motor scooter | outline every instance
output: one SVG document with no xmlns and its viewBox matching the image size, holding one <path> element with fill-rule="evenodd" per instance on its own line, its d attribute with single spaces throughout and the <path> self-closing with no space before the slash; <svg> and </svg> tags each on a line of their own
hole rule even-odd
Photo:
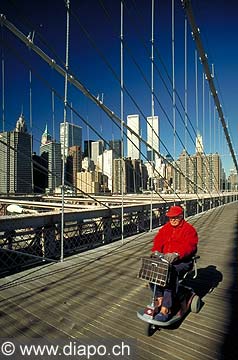
<svg viewBox="0 0 238 360">
<path fill-rule="evenodd" d="M 194 313 L 198 313 L 201 307 L 201 299 L 190 286 L 185 285 L 185 279 L 187 278 L 188 274 L 193 272 L 193 279 L 197 278 L 197 260 L 201 257 L 195 254 L 192 258 L 192 268 L 184 274 L 182 278 L 177 279 L 176 293 L 171 312 L 171 316 L 168 321 L 164 322 L 156 320 L 155 319 L 156 314 L 161 310 L 157 303 L 156 294 L 156 285 L 162 288 L 168 284 L 172 270 L 172 265 L 163 256 L 163 254 L 157 252 L 154 257 L 142 257 L 142 265 L 138 275 L 139 279 L 145 280 L 151 284 L 154 284 L 152 299 L 151 303 L 144 308 L 137 311 L 137 317 L 147 323 L 145 334 L 148 336 L 152 336 L 156 330 L 163 328 L 168 328 L 173 326 L 184 318 L 186 314 L 190 311 Z"/>
</svg>

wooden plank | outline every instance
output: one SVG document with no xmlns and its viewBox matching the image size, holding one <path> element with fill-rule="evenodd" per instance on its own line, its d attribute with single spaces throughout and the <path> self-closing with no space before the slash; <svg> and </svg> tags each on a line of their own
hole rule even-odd
<svg viewBox="0 0 238 360">
<path fill-rule="evenodd" d="M 198 278 L 189 282 L 203 298 L 204 305 L 198 314 L 189 313 L 180 326 L 174 330 L 162 330 L 149 337 L 144 336 L 143 328 L 147 325 L 137 318 L 136 311 L 150 302 L 151 294 L 147 284 L 136 277 L 140 266 L 140 257 L 149 254 L 156 231 L 126 239 L 122 245 L 120 241 L 69 258 L 64 262 L 32 269 L 1 279 L 0 298 L 1 309 L 0 322 L 4 337 L 33 337 L 37 336 L 55 339 L 60 338 L 86 338 L 104 340 L 112 337 L 120 339 L 136 339 L 138 353 L 137 359 L 191 360 L 232 359 L 232 351 L 237 355 L 237 345 L 235 341 L 233 318 L 237 319 L 237 308 L 234 308 L 234 301 L 237 297 L 237 262 L 234 251 L 237 246 L 236 230 L 238 209 L 237 204 L 228 204 L 188 220 L 196 226 L 199 236 L 199 254 L 201 258 L 198 264 Z"/>
</svg>

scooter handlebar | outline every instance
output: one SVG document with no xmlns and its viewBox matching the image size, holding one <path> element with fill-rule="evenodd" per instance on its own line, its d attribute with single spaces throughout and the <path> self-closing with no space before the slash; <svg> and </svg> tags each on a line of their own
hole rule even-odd
<svg viewBox="0 0 238 360">
<path fill-rule="evenodd" d="M 168 263 L 168 262 L 164 257 L 165 254 L 163 253 L 161 253 L 157 251 L 155 251 L 155 252 L 151 254 L 151 258 L 155 258 L 159 259 L 158 258 L 162 261 Z"/>
</svg>

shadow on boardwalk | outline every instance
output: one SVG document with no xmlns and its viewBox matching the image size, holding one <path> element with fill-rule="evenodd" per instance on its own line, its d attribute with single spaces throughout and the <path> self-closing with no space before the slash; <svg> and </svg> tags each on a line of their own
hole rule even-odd
<svg viewBox="0 0 238 360">
<path fill-rule="evenodd" d="M 228 264 L 231 271 L 232 280 L 231 281 L 231 285 L 227 292 L 228 301 L 226 307 L 227 316 L 230 320 L 228 330 L 225 337 L 223 346 L 221 348 L 221 356 L 219 360 L 236 360 L 238 357 L 238 296 L 238 255 L 237 257 L 238 251 L 238 215 L 237 218 L 234 234 L 234 245 L 232 253 L 233 253 L 230 263 Z"/>
<path fill-rule="evenodd" d="M 198 271 L 196 279 L 189 279 L 189 284 L 194 290 L 196 294 L 200 296 L 202 300 L 207 294 L 212 292 L 222 281 L 223 277 L 222 272 L 218 271 L 215 265 L 210 265 L 205 268 L 202 268 L 198 269 Z"/>
</svg>

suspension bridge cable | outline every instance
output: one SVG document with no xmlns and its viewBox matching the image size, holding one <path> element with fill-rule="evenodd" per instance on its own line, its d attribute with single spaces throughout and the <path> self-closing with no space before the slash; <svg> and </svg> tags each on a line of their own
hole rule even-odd
<svg viewBox="0 0 238 360">
<path fill-rule="evenodd" d="M 166 67 L 161 57 L 158 52 L 158 56 L 163 67 L 168 78 L 172 85 L 172 79 L 171 79 Z M 183 108 L 184 110 L 184 107 L 181 99 L 179 95 L 176 90 L 176 96 L 178 96 L 179 102 Z M 168 88 L 163 80 L 160 72 L 158 72 L 163 84 L 165 85 L 167 91 L 169 92 Z M 188 118 L 189 122 L 191 125 L 193 129 L 195 135 L 196 135 L 196 131 L 193 126 L 189 117 Z M 181 119 L 183 119 L 179 110 L 176 105 L 176 108 L 179 114 Z M 218 179 L 216 179 L 216 177 L 213 172 L 213 169 L 212 171 L 213 175 L 216 180 L 216 183 L 218 183 Z M 209 170 L 209 174 L 211 171 L 206 167 L 205 165 L 205 167 L 207 171 Z M 189 131 L 189 135 L 191 136 L 191 139 L 193 139 L 190 133 Z M 173 96 L 171 94 L 171 101 Z M 206 158 L 206 154 L 204 153 L 205 158 Z M 219 190 L 217 189 L 218 194 L 219 194 Z M 203 155 L 199 154 L 200 157 Z M 155 65 L 157 71 L 158 70 L 156 66 Z M 195 142 L 193 140 L 194 144 L 195 146 Z M 135 1 L 133 1 L 134 3 L 135 5 Z M 134 20 L 134 16 L 133 19 L 131 20 Z M 145 44 L 144 47 L 146 48 Z M 201 142 L 199 141 L 198 141 L 199 143 Z M 136 8 L 136 5 L 135 6 Z"/>
<path fill-rule="evenodd" d="M 2 46 L 1 53 L 1 66 L 2 84 L 2 130 L 4 133 L 5 129 L 5 64 L 4 51 Z M 3 29 L 1 29 L 1 39 L 3 42 Z"/>
<path fill-rule="evenodd" d="M 63 69 L 56 63 L 54 59 L 49 58 L 44 52 L 33 43 L 31 39 L 27 38 L 3 16 L 1 18 L 10 30 L 21 39 L 24 43 L 28 43 L 30 47 L 52 67 L 58 72 L 65 77 L 65 70 Z M 85 95 L 100 107 L 101 107 L 108 116 L 116 123 L 121 123 L 121 119 L 119 118 L 108 108 L 86 89 L 82 83 L 81 83 L 70 73 L 68 80 L 70 82 L 77 88 Z M 146 145 L 151 148 L 151 145 L 149 144 L 143 139 L 127 125 L 124 122 L 124 127 L 141 140 Z M 159 156 L 158 152 L 157 153 Z"/>
<path fill-rule="evenodd" d="M 184 114 L 185 130 L 184 134 L 185 142 L 185 176 L 187 177 L 187 151 L 187 122 L 188 102 L 188 90 L 187 71 L 187 19 L 185 19 L 184 26 L 184 107 L 185 109 Z M 185 194 L 187 194 L 188 190 L 187 184 L 188 184 L 186 177 L 185 180 Z M 185 206 L 186 204 L 186 197 L 185 199 Z M 186 205 L 185 208 L 186 210 Z M 186 213 L 185 216 L 186 218 Z"/>
<path fill-rule="evenodd" d="M 61 71 L 58 71 L 62 74 L 65 74 L 64 70 L 62 69 L 57 65 L 56 65 L 55 61 L 51 59 L 51 62 L 47 56 L 48 63 L 52 65 L 52 63 L 54 68 L 56 66 L 57 69 Z M 105 111 L 106 108 L 107 115 L 109 113 L 109 117 L 111 117 L 112 119 L 116 118 L 118 122 L 120 120 L 116 117 L 115 117 L 113 112 L 109 112 L 109 109 L 107 109 L 104 105 L 97 102 L 97 103 L 99 106 L 103 106 L 103 107 Z M 84 87 L 84 94 L 87 93 L 91 95 L 93 98 L 95 103 L 95 97 L 93 97 Z M 71 76 L 69 79 L 74 83 L 75 81 L 72 75 Z M 31 40 L 32 39 L 26 39 L 31 43 L 34 48 L 34 45 Z M 134 133 L 137 137 L 137 134 L 132 131 L 134 130 L 130 129 L 130 132 Z M 149 143 L 148 145 L 145 141 L 143 142 L 149 146 Z M 129 127 L 125 125 L 125 128 L 126 126 L 129 130 Z M 39 47 L 38 50 L 40 51 Z M 15 28 L 14 28 L 15 30 L 17 29 Z M 40 53 L 42 54 L 41 51 Z M 78 82 L 77 83 L 78 85 Z"/>
<path fill-rule="evenodd" d="M 151 123 L 152 130 L 154 130 L 154 116 L 155 116 L 154 111 L 154 65 L 153 67 L 154 61 L 154 0 L 151 0 L 151 109 L 152 125 Z M 151 181 L 151 197 L 150 202 L 151 200 L 150 215 L 150 231 L 152 231 L 153 227 L 153 208 L 152 203 L 153 199 L 154 181 L 154 179 L 155 157 L 153 149 L 154 149 L 154 131 L 152 131 L 151 137 L 152 135 L 151 144 L 152 142 L 151 158 L 151 165 L 152 167 L 151 172 L 152 176 Z"/>
<path fill-rule="evenodd" d="M 68 80 L 69 58 L 69 42 L 70 20 L 70 15 L 69 11 L 70 7 L 70 0 L 67 0 L 66 22 L 66 38 L 65 59 L 65 70 L 66 68 L 65 75 L 64 97 L 64 119 L 63 126 L 64 130 L 63 139 L 63 144 L 62 165 L 62 185 L 61 189 L 62 199 L 61 223 L 61 242 L 60 261 L 62 262 L 64 258 L 64 204 L 65 182 L 65 170 L 66 156 L 65 152 L 66 148 L 66 123 L 67 113 L 68 91 Z"/>
<path fill-rule="evenodd" d="M 145 76 L 144 76 L 143 72 L 138 64 L 131 54 L 127 46 L 126 48 L 127 50 L 131 57 L 132 57 L 133 61 L 139 70 L 139 71 L 142 75 L 143 78 L 148 86 L 150 87 L 149 83 Z M 173 129 L 173 125 L 168 116 L 157 96 L 154 93 L 154 95 L 160 106 L 167 119 Z M 177 136 L 182 146 L 184 146 L 184 145 L 180 137 L 177 133 L 176 128 L 175 130 L 176 136 Z M 181 119 L 183 119 L 182 115 L 178 108 L 177 109 L 177 105 L 175 103 L 175 107 L 179 114 Z M 167 75 L 172 83 L 172 81 L 167 71 L 166 69 L 166 71 Z M 192 163 L 194 163 L 193 159 L 189 156 Z M 179 97 L 181 105 L 183 106 L 182 102 L 180 97 Z M 196 136 L 196 131 L 193 126 L 194 133 Z M 191 133 L 187 130 L 191 138 L 192 139 Z M 176 88 L 175 91 L 175 92 L 178 97 L 180 95 L 176 92 Z M 173 102 L 173 95 L 171 95 L 171 99 Z M 187 114 L 187 118 L 189 119 L 190 125 L 191 123 L 191 122 Z M 206 186 L 208 193 L 209 191 L 209 190 L 205 184 L 205 188 Z M 166 87 L 167 91 L 169 92 L 167 85 Z M 160 140 L 163 145 L 164 145 L 161 139 Z M 153 134 L 155 133 L 153 128 Z M 196 145 L 194 141 L 195 140 L 193 140 L 194 144 L 195 145 Z M 201 177 L 201 174 L 199 174 L 199 177 Z M 108 12 L 105 13 L 108 15 Z M 201 154 L 198 155 L 201 157 Z M 164 81 L 163 83 L 166 85 Z M 158 70 L 157 67 L 156 70 Z M 149 126 L 151 126 L 150 123 Z M 155 135 L 158 136 L 158 134 Z M 166 145 L 165 148 L 166 150 Z M 219 190 L 218 193 L 219 195 Z"/>
<path fill-rule="evenodd" d="M 121 237 L 122 243 L 124 240 L 124 220 L 123 222 L 124 214 L 124 191 L 125 173 L 123 164 L 124 154 L 124 135 L 123 131 L 124 125 L 124 64 L 123 59 L 124 61 L 123 55 L 124 55 L 123 51 L 124 51 L 123 45 L 124 39 L 124 22 L 123 24 L 124 17 L 123 19 L 124 15 L 123 1 L 121 1 L 121 22 L 120 27 L 121 25 L 120 32 L 120 85 L 120 106 L 121 114 L 120 112 L 121 122 L 121 126 L 120 130 L 121 134 L 121 147 L 122 151 L 120 163 L 121 177 Z"/>
<path fill-rule="evenodd" d="M 181 0 L 184 9 L 189 21 L 193 34 L 193 35 L 204 69 L 214 100 L 225 135 L 230 152 L 237 172 L 238 174 L 238 164 L 230 137 L 227 127 L 223 112 L 218 96 L 210 69 L 206 54 L 204 50 L 202 42 L 200 36 L 200 32 L 196 24 L 190 0 Z"/>
<path fill-rule="evenodd" d="M 124 44 L 124 46 L 130 55 L 142 76 L 149 88 L 150 86 L 149 82 L 146 78 L 144 74 L 134 57 L 132 56 L 130 51 L 128 47 Z M 155 97 L 171 126 L 173 129 L 173 125 L 169 118 L 167 113 L 163 107 L 157 96 L 153 93 L 154 98 Z M 181 144 L 183 145 L 183 143 L 180 137 L 177 133 L 176 128 L 175 131 L 176 135 L 179 139 Z M 104 5 L 103 8 L 107 16 L 110 18 L 110 14 L 106 10 Z M 164 144 L 160 137 L 159 139 L 160 141 L 165 148 L 169 152 L 167 148 Z M 143 116 L 146 120 L 146 118 L 138 106 L 137 105 L 137 109 L 138 109 L 140 113 L 142 113 Z M 158 138 L 158 134 L 155 133 L 154 129 L 152 129 L 153 134 L 155 134 Z M 173 164 L 173 168 L 177 169 L 178 166 L 178 164 L 176 168 L 175 163 Z M 151 128 L 151 124 L 148 124 L 148 121 L 147 123 Z M 190 179 L 188 176 L 188 180 L 190 181 Z M 102 1 L 99 2 L 102 3 Z M 201 176 L 200 173 L 199 176 Z M 175 106 L 176 108 L 176 103 Z M 181 112 L 180 115 L 181 117 Z M 176 93 L 176 90 L 175 91 Z M 192 161 L 193 163 L 193 160 Z"/>
<path fill-rule="evenodd" d="M 97 132 L 95 128 L 90 125 L 74 108 L 73 110 L 72 106 L 68 103 L 67 102 L 67 107 L 72 111 L 85 123 L 100 137 L 102 138 L 102 140 L 106 142 L 106 140 L 102 137 L 100 133 Z M 63 97 L 59 95 L 55 89 L 52 89 L 52 88 L 45 79 L 43 80 L 41 76 L 39 74 L 37 75 L 40 80 L 44 82 L 45 85 L 49 88 L 51 92 L 53 91 L 56 95 L 63 103 L 64 101 Z M 26 60 L 21 59 L 21 62 L 25 65 L 27 66 Z M 165 199 L 158 193 L 162 200 L 166 202 L 166 199 Z M 31 67 L 31 71 L 35 73 L 36 73 L 36 70 L 32 68 Z M 17 54 L 15 50 L 11 49 L 11 51 L 15 53 L 15 55 Z M 119 126 L 119 124 L 115 122 L 116 126 Z M 129 139 L 133 144 L 134 146 L 135 144 L 131 141 L 133 140 Z M 9 47 L 9 44 L 5 44 L 5 45 Z M 141 153 L 143 157 L 145 156 L 143 155 L 145 154 Z M 124 135 L 126 136 L 126 134 L 124 131 Z M 19 54 L 18 57 L 20 58 Z M 78 190 L 82 191 L 81 189 Z M 111 145 L 109 144 L 108 144 L 109 146 Z M 180 200 L 182 200 L 181 197 Z M 29 68 L 29 63 L 28 66 Z M 167 181 L 166 178 L 165 180 Z M 179 196 L 178 197 L 179 199 Z"/>
<path fill-rule="evenodd" d="M 93 98 L 85 88 L 81 86 L 81 83 L 79 88 L 80 88 L 84 94 L 86 94 L 95 102 L 94 96 Z M 53 59 L 52 58 L 50 62 L 47 62 L 54 65 L 52 66 L 62 74 L 62 70 L 60 68 L 59 70 L 59 65 L 58 67 Z M 107 115 L 109 112 L 109 116 L 111 115 L 115 115 L 111 112 L 110 114 L 109 109 L 105 108 L 107 107 L 102 106 L 104 110 L 106 110 Z M 70 81 L 75 84 L 75 80 L 72 76 L 71 74 Z M 31 47 L 35 48 L 33 43 L 32 42 Z M 113 116 L 110 117 L 115 118 L 118 120 L 117 117 Z M 77 84 L 78 86 L 78 81 Z M 47 60 L 49 60 L 48 58 Z M 64 74 L 64 71 L 63 72 Z M 100 107 L 100 104 L 99 105 Z"/>
<path fill-rule="evenodd" d="M 61 62 L 62 62 L 62 61 L 61 60 Z"/>
<path fill-rule="evenodd" d="M 174 15 L 174 0 L 172 0 L 172 4 L 171 15 L 172 19 L 171 20 L 172 31 L 171 32 L 172 36 L 171 41 L 172 64 L 172 104 L 173 124 L 173 143 L 174 159 L 175 163 L 176 165 L 176 161 L 175 162 L 176 157 L 176 105 L 175 86 L 175 39 L 174 20 L 175 22 Z M 173 183 L 174 196 L 174 200 L 175 202 L 176 182 L 176 173 L 174 170 Z"/>
<path fill-rule="evenodd" d="M 165 65 L 157 49 L 154 50 L 157 51 L 157 54 L 160 61 L 171 84 L 172 86 L 173 82 L 173 78 L 172 80 Z M 159 75 L 162 82 L 171 98 L 171 101 L 173 101 L 173 94 L 170 94 L 170 92 L 159 70 L 155 64 L 155 69 L 156 69 Z M 187 118 L 193 130 L 195 136 L 197 133 L 197 132 L 194 127 L 187 113 Z M 180 96 L 175 89 L 176 96 L 178 97 L 180 105 L 182 106 L 182 107 L 184 111 L 184 107 Z M 183 117 L 176 104 L 175 105 L 176 109 L 179 115 L 180 115 L 180 119 L 184 121 Z M 187 131 L 195 146 L 196 146 L 195 142 L 189 130 L 187 128 Z M 206 169 L 210 174 L 211 170 L 207 168 L 206 163 L 205 166 Z M 170 123 L 172 128 L 173 128 L 173 126 L 166 114 L 167 119 Z M 165 113 L 162 106 L 159 101 L 159 104 L 163 111 Z M 210 192 L 209 187 L 208 189 L 206 185 L 204 186 L 207 188 L 208 192 Z M 219 194 L 219 189 L 216 189 L 218 194 Z M 200 141 L 199 138 L 198 141 L 201 147 Z M 199 154 L 197 154 L 201 157 L 203 155 Z M 204 154 L 205 158 L 207 157 L 205 153 Z M 182 142 L 180 138 L 180 142 L 182 145 Z M 218 179 L 216 179 L 217 184 L 218 183 Z M 192 158 L 189 155 L 190 159 Z M 201 177 L 200 173 L 199 176 L 200 177 Z M 146 48 L 145 44 L 144 47 Z M 156 100 L 158 101 L 157 97 Z M 214 178 L 216 178 L 215 175 Z M 213 174 L 213 169 L 212 172 Z"/>
</svg>

